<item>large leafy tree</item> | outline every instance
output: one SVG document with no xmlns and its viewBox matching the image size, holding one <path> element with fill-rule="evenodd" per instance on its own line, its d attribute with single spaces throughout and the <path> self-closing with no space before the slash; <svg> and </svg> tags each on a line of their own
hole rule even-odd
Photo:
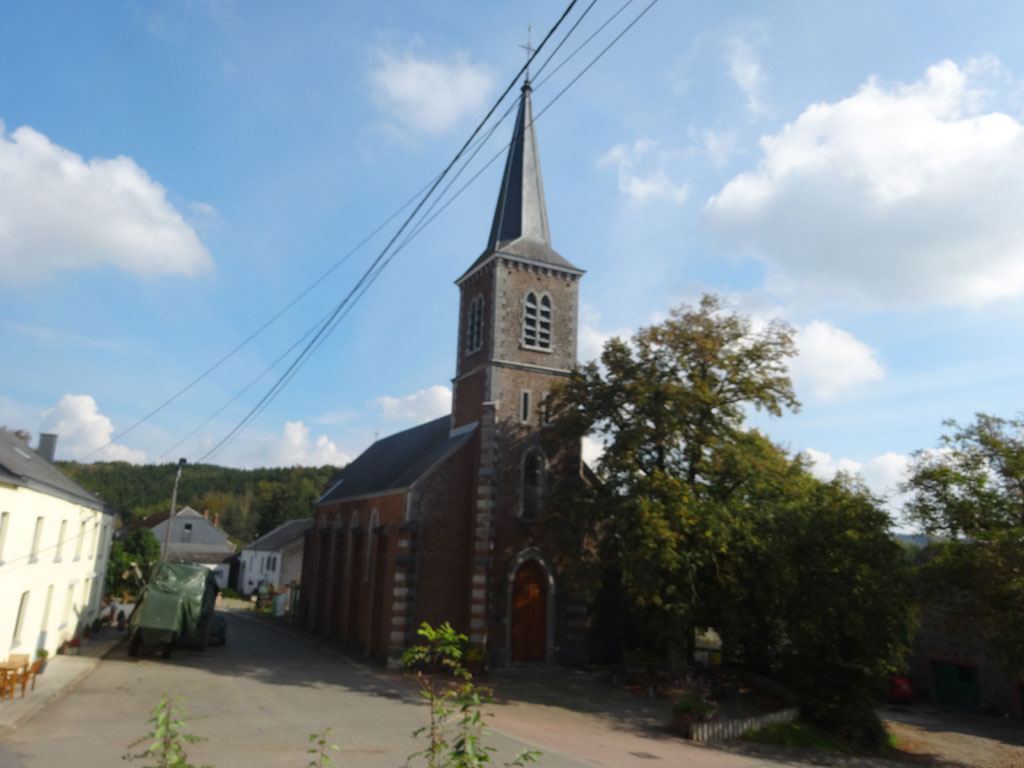
<svg viewBox="0 0 1024 768">
<path fill-rule="evenodd" d="M 673 641 L 685 640 L 687 655 L 692 655 L 693 628 L 708 623 L 707 585 L 721 570 L 721 562 L 737 533 L 747 527 L 750 508 L 743 495 L 757 457 L 750 454 L 751 437 L 742 424 L 749 408 L 776 414 L 799 408 L 787 371 L 787 359 L 795 353 L 791 328 L 778 320 L 756 329 L 746 317 L 724 310 L 716 297 L 705 295 L 698 306 L 675 308 L 665 322 L 640 330 L 629 343 L 615 338 L 606 343 L 600 365 L 592 363 L 576 369 L 555 400 L 555 429 L 572 438 L 594 433 L 603 436 L 607 446 L 596 468 L 601 484 L 587 488 L 570 488 L 567 497 L 552 499 L 552 529 L 561 539 L 566 562 L 592 565 L 595 573 L 611 565 L 621 571 L 623 587 L 631 600 L 650 615 L 662 642 L 678 650 Z"/>
<path fill-rule="evenodd" d="M 926 533 L 937 535 L 943 539 L 932 547 L 932 556 L 923 568 L 924 584 L 933 597 L 963 596 L 962 604 L 971 606 L 970 625 L 998 649 L 1011 669 L 1024 675 L 1024 634 L 1020 630 L 1020 618 L 1024 613 L 1024 421 L 977 414 L 973 423 L 962 425 L 952 420 L 944 423 L 949 432 L 941 437 L 938 449 L 916 453 L 904 489 L 912 495 L 905 509 L 909 518 L 919 523 Z"/>
<path fill-rule="evenodd" d="M 577 368 L 556 398 L 554 428 L 570 438 L 597 433 L 607 446 L 596 466 L 597 482 L 564 485 L 551 497 L 546 518 L 566 572 L 594 583 L 609 571 L 621 585 L 632 616 L 641 616 L 648 645 L 691 652 L 695 628 L 714 627 L 722 633 L 727 657 L 792 684 L 818 721 L 850 739 L 877 746 L 885 736 L 873 709 L 873 687 L 903 652 L 911 613 L 910 567 L 901 547 L 889 538 L 891 519 L 862 487 L 846 477 L 826 484 L 810 475 L 802 457 L 793 458 L 743 421 L 756 408 L 778 415 L 798 407 L 786 367 L 794 351 L 791 328 L 778 321 L 755 328 L 748 319 L 723 310 L 716 298 L 705 296 L 697 308 L 677 308 L 665 322 L 642 330 L 628 343 L 614 338 L 606 344 L 600 362 Z"/>
</svg>

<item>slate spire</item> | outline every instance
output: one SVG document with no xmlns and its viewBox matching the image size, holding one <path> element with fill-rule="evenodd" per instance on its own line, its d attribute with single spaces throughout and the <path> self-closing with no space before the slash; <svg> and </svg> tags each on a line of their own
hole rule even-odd
<svg viewBox="0 0 1024 768">
<path fill-rule="evenodd" d="M 498 250 L 500 243 L 522 238 L 551 248 L 551 241 L 536 136 L 534 129 L 530 94 L 532 90 L 528 78 L 524 83 L 514 130 L 507 158 L 487 250 Z"/>
</svg>

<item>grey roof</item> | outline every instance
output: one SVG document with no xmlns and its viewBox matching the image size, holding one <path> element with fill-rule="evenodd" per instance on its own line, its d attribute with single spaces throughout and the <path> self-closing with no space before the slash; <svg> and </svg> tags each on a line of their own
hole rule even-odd
<svg viewBox="0 0 1024 768">
<path fill-rule="evenodd" d="M 583 273 L 552 249 L 530 94 L 532 90 L 528 80 L 522 88 L 522 95 L 507 158 L 487 248 L 463 276 L 467 275 L 494 256 L 499 254 L 538 264 Z"/>
<path fill-rule="evenodd" d="M 0 428 L 0 481 L 13 485 L 24 487 L 57 497 L 94 509 L 113 514 L 113 509 L 107 506 L 100 497 L 92 493 L 77 483 L 27 445 L 24 441 L 6 429 Z"/>
<path fill-rule="evenodd" d="M 461 430 L 453 435 L 450 431 L 450 414 L 432 421 L 392 435 L 376 442 L 344 468 L 338 481 L 317 503 L 321 504 L 351 498 L 407 489 L 436 464 L 468 440 L 473 430 Z"/>
<path fill-rule="evenodd" d="M 247 550 L 270 551 L 279 551 L 289 544 L 303 537 L 306 531 L 312 527 L 313 518 L 306 518 L 286 521 L 274 529 L 255 540 L 243 549 Z"/>
</svg>

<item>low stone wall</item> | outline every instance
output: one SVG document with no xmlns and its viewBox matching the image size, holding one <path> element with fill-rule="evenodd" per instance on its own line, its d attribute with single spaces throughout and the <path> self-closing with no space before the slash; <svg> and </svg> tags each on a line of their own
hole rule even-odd
<svg viewBox="0 0 1024 768">
<path fill-rule="evenodd" d="M 716 742 L 736 738 L 747 732 L 773 724 L 790 722 L 799 718 L 799 707 L 794 706 L 764 715 L 741 718 L 733 718 L 691 723 L 690 738 L 694 741 L 703 743 Z"/>
</svg>

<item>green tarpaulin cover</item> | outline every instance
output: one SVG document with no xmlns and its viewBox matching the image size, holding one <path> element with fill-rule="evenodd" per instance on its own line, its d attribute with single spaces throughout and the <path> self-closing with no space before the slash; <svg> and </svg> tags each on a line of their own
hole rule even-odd
<svg viewBox="0 0 1024 768">
<path fill-rule="evenodd" d="M 129 619 L 129 630 L 140 633 L 143 642 L 148 645 L 176 642 L 194 645 L 199 639 L 198 629 L 202 618 L 212 615 L 218 588 L 212 572 L 205 567 L 179 563 L 161 562 L 155 565 L 149 580 L 139 597 L 136 607 Z"/>
</svg>

